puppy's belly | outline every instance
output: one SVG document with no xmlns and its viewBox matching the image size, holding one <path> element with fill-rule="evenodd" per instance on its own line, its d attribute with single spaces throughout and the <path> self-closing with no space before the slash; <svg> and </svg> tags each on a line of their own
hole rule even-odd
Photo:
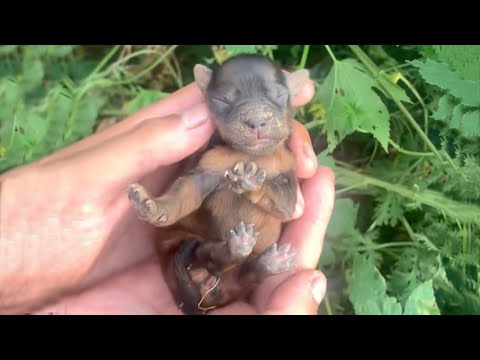
<svg viewBox="0 0 480 360">
<path fill-rule="evenodd" d="M 226 189 L 213 194 L 210 198 L 206 199 L 205 208 L 209 214 L 211 227 L 210 231 L 211 235 L 211 240 L 216 241 L 227 240 L 232 229 L 239 225 L 242 221 L 246 224 L 254 224 L 254 231 L 259 233 L 257 243 L 253 250 L 253 254 L 258 254 L 277 241 L 279 237 L 281 228 L 281 222 L 270 214 L 250 202 L 242 195 L 234 193 L 231 189 Z"/>
</svg>

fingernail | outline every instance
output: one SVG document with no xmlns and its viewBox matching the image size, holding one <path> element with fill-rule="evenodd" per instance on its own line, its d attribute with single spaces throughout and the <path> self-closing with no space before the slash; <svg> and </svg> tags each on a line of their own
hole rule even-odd
<svg viewBox="0 0 480 360">
<path fill-rule="evenodd" d="M 205 122 L 208 118 L 208 109 L 206 104 L 202 103 L 194 106 L 181 114 L 180 116 L 187 129 L 195 128 Z"/>
<path fill-rule="evenodd" d="M 318 163 L 317 158 L 310 144 L 309 143 L 305 143 L 304 146 L 304 154 L 311 160 L 309 160 L 311 163 L 314 169 L 315 169 L 318 167 Z"/>
<path fill-rule="evenodd" d="M 326 282 L 324 277 L 321 273 L 320 275 L 318 275 L 313 279 L 311 284 L 312 288 L 312 294 L 315 301 L 319 304 L 321 303 L 325 295 L 326 289 Z"/>
</svg>

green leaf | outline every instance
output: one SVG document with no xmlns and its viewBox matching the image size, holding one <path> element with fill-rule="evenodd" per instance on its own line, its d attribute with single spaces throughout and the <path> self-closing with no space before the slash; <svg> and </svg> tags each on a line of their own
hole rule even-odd
<svg viewBox="0 0 480 360">
<path fill-rule="evenodd" d="M 459 130 L 461 134 L 466 137 L 479 136 L 480 134 L 480 110 L 470 110 L 465 111 L 465 106 L 460 103 L 455 105 L 455 99 L 450 95 L 445 95 L 440 98 L 436 112 L 432 116 L 434 119 L 444 121 L 448 124 L 449 128 Z"/>
<path fill-rule="evenodd" d="M 374 211 L 375 219 L 378 225 L 386 225 L 395 226 L 403 215 L 404 211 L 402 204 L 403 204 L 402 199 L 398 197 L 395 193 L 387 192 L 378 197 L 377 200 L 379 203 Z"/>
<path fill-rule="evenodd" d="M 36 113 L 30 108 L 24 115 L 25 128 L 25 132 L 28 136 L 33 144 L 41 142 L 47 133 L 48 125 L 47 121 Z"/>
<path fill-rule="evenodd" d="M 358 210 L 358 205 L 354 204 L 352 200 L 348 199 L 338 199 L 335 203 L 333 212 L 331 218 L 330 222 L 327 229 L 327 236 L 332 237 L 337 237 L 350 232 L 354 230 L 356 222 Z"/>
<path fill-rule="evenodd" d="M 148 106 L 161 99 L 165 97 L 170 94 L 153 90 L 141 89 L 135 97 L 126 104 L 126 111 L 129 115 L 134 113 L 143 108 Z"/>
<path fill-rule="evenodd" d="M 333 170 L 335 167 L 335 161 L 333 157 L 329 155 L 328 154 L 327 150 L 325 150 L 323 151 L 317 155 L 317 161 L 318 165 L 322 166 L 327 167 Z"/>
<path fill-rule="evenodd" d="M 408 298 L 406 302 L 404 311 L 404 315 L 440 315 L 440 313 L 436 301 L 433 288 L 433 283 L 431 279 L 419 285 L 411 294 Z"/>
<path fill-rule="evenodd" d="M 3 45 L 1 46 L 0 47 L 0 55 L 7 55 L 12 53 L 17 49 L 18 45 Z"/>
<path fill-rule="evenodd" d="M 344 234 L 340 237 L 335 239 L 335 247 L 339 247 L 343 248 L 342 261 L 345 263 L 356 257 L 361 252 L 370 263 L 376 266 L 382 260 L 382 255 L 376 247 L 378 245 L 377 241 L 379 236 L 378 231 L 370 231 L 363 233 L 356 229 Z"/>
<path fill-rule="evenodd" d="M 453 69 L 461 74 L 464 79 L 476 81 L 480 81 L 480 45 L 432 45 L 433 48 L 439 60 L 450 65 Z"/>
<path fill-rule="evenodd" d="M 321 257 L 318 264 L 318 269 L 328 267 L 336 263 L 336 258 L 334 250 L 333 241 L 329 239 L 326 239 L 322 250 Z"/>
<path fill-rule="evenodd" d="M 436 120 L 440 120 L 447 121 L 447 118 L 450 117 L 453 111 L 454 105 L 455 107 L 454 98 L 449 94 L 445 95 L 440 98 L 436 112 L 432 114 L 432 117 Z"/>
<path fill-rule="evenodd" d="M 462 120 L 462 124 L 461 131 L 462 135 L 469 137 L 470 136 L 480 136 L 480 110 L 475 110 L 477 111 L 470 111 L 464 114 Z"/>
<path fill-rule="evenodd" d="M 31 62 L 26 62 L 24 65 L 23 72 L 20 78 L 20 82 L 21 86 L 30 89 L 40 84 L 44 76 L 44 70 L 43 65 L 41 61 L 36 59 Z"/>
<path fill-rule="evenodd" d="M 53 57 L 57 57 L 62 58 L 67 56 L 71 54 L 76 46 L 68 45 L 49 45 L 46 50 L 46 54 Z"/>
<path fill-rule="evenodd" d="M 375 266 L 363 256 L 359 255 L 354 258 L 351 276 L 347 277 L 349 298 L 357 315 L 402 315 L 402 307 L 394 297 L 387 296 L 386 291 L 386 283 L 384 278 Z"/>
<path fill-rule="evenodd" d="M 402 89 L 399 85 L 394 82 L 393 81 L 391 77 L 384 73 L 381 73 L 379 80 L 382 86 L 388 89 L 390 93 L 401 102 L 412 103 L 411 99 L 409 98 L 404 89 Z M 390 97 L 382 87 L 379 87 L 379 88 L 385 96 Z"/>
<path fill-rule="evenodd" d="M 461 104 L 457 104 L 453 109 L 452 115 L 450 123 L 450 127 L 456 129 L 460 129 L 462 125 L 463 110 L 463 106 Z"/>
<path fill-rule="evenodd" d="M 358 130 L 370 133 L 379 141 L 386 152 L 387 150 L 390 133 L 389 112 L 379 96 L 373 89 L 377 84 L 370 76 L 365 73 L 360 63 L 353 59 L 347 59 L 335 62 L 325 81 L 317 93 L 318 99 L 327 109 L 325 129 L 328 137 L 329 151 L 333 151 L 340 142 L 348 135 Z"/>
<path fill-rule="evenodd" d="M 106 97 L 97 95 L 91 94 L 81 99 L 78 107 L 78 111 L 77 115 L 74 120 L 72 127 L 67 133 L 66 141 L 69 143 L 76 140 L 86 136 L 93 132 L 94 127 L 100 110 L 106 102 Z"/>
<path fill-rule="evenodd" d="M 224 45 L 225 50 L 227 50 L 231 55 L 232 56 L 243 53 L 257 53 L 258 49 L 257 45 Z"/>
<path fill-rule="evenodd" d="M 480 106 L 480 81 L 463 80 L 459 73 L 452 71 L 447 64 L 435 62 L 428 58 L 425 63 L 416 60 L 409 62 L 418 68 L 421 75 L 429 84 L 436 86 L 446 91 L 453 96 L 459 98 L 465 106 Z"/>
</svg>

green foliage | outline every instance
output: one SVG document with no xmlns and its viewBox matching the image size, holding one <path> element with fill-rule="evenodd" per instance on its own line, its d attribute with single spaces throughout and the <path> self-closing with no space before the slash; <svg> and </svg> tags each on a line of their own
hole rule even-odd
<svg viewBox="0 0 480 360">
<path fill-rule="evenodd" d="M 31 162 L 68 145 L 94 132 L 99 121 L 105 118 L 121 119 L 163 98 L 192 79 L 192 66 L 197 63 L 220 63 L 239 53 L 263 53 L 289 70 L 305 67 L 311 71 L 317 94 L 309 104 L 295 112 L 295 118 L 309 130 L 320 165 L 332 168 L 335 173 L 337 197 L 318 267 L 328 275 L 330 288 L 342 287 L 329 298 L 328 312 L 340 314 L 480 314 L 480 56 L 480 46 L 445 46 L 441 45 L 401 46 L 216 45 L 212 46 L 136 46 L 132 48 L 92 46 L 28 46 L 0 45 L 0 171 Z"/>
<path fill-rule="evenodd" d="M 225 50 L 229 52 L 231 56 L 234 56 L 243 53 L 257 53 L 259 49 L 257 45 L 224 45 Z"/>
<path fill-rule="evenodd" d="M 348 135 L 358 130 L 370 133 L 379 141 L 383 148 L 387 151 L 390 127 L 387 109 L 379 96 L 373 89 L 377 84 L 365 73 L 361 64 L 351 58 L 341 61 L 335 61 L 333 67 L 323 85 L 318 91 L 318 99 L 327 109 L 327 120 L 325 128 L 329 143 L 329 150 L 334 150 L 339 143 Z"/>
<path fill-rule="evenodd" d="M 475 81 L 480 81 L 480 45 L 458 45 L 454 46 L 434 45 L 433 48 L 439 61 L 448 64 L 456 71 L 461 74 L 464 79 Z"/>
<path fill-rule="evenodd" d="M 145 89 L 141 89 L 134 98 L 127 102 L 125 106 L 126 110 L 126 113 L 130 115 L 145 107 L 152 104 L 157 101 L 167 96 L 169 93 L 163 93 L 158 91 Z"/>
<path fill-rule="evenodd" d="M 406 300 L 404 307 L 400 304 L 396 298 L 387 294 L 387 286 L 384 278 L 376 267 L 365 258 L 361 256 L 357 256 L 354 260 L 351 274 L 348 278 L 348 284 L 349 298 L 353 305 L 356 315 L 440 315 L 435 297 L 433 287 L 433 282 L 430 280 L 420 284 L 414 288 Z"/>
<path fill-rule="evenodd" d="M 353 305 L 357 315 L 401 315 L 402 311 L 401 306 L 395 298 L 391 297 L 386 294 L 386 283 L 381 274 L 375 266 L 365 258 L 357 255 L 354 259 L 351 275 L 348 278 L 348 284 L 349 298 Z"/>
<path fill-rule="evenodd" d="M 427 59 L 425 63 L 415 60 L 410 63 L 419 68 L 420 75 L 430 84 L 438 87 L 446 93 L 438 102 L 438 108 L 432 116 L 435 120 L 443 121 L 447 123 L 450 129 L 455 129 L 463 136 L 468 138 L 480 135 L 480 75 L 477 74 L 480 70 L 478 63 L 471 62 L 471 58 L 467 63 L 465 55 L 460 54 L 459 49 L 453 50 L 449 47 L 442 46 L 437 50 L 440 59 L 452 61 L 450 66 L 445 63 L 440 63 Z M 480 47 L 472 47 L 477 53 L 473 58 L 480 57 L 478 50 Z M 471 54 L 467 49 L 466 54 Z"/>
</svg>

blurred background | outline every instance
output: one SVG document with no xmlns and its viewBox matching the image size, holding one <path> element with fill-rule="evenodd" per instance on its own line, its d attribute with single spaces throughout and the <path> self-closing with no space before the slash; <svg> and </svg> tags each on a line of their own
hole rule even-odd
<svg viewBox="0 0 480 360">
<path fill-rule="evenodd" d="M 198 63 L 214 66 L 239 53 L 258 53 L 269 57 L 287 70 L 308 68 L 317 88 L 315 98 L 307 105 L 295 110 L 295 118 L 304 124 L 311 134 L 319 164 L 331 167 L 336 175 L 336 204 L 319 266 L 329 280 L 327 297 L 318 310 L 323 314 L 480 314 L 480 61 L 480 46 L 404 45 L 208 45 L 26 46 L 0 45 L 0 173 L 35 160 L 117 122 L 193 81 L 192 67 Z"/>
</svg>

